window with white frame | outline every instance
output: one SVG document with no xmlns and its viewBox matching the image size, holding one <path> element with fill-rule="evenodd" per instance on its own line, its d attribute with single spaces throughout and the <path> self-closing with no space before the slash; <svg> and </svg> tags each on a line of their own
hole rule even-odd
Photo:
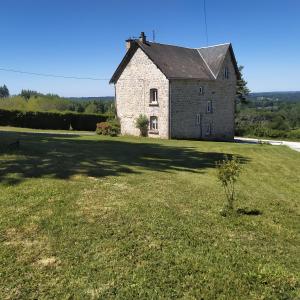
<svg viewBox="0 0 300 300">
<path fill-rule="evenodd" d="M 196 116 L 196 124 L 199 125 L 201 124 L 201 116 L 202 115 L 198 114 Z"/>
<path fill-rule="evenodd" d="M 199 88 L 199 95 L 200 95 L 204 94 L 204 90 L 202 86 L 200 87 Z"/>
<path fill-rule="evenodd" d="M 155 116 L 151 116 L 150 119 L 150 130 L 153 131 L 157 131 L 158 129 L 158 118 Z"/>
<path fill-rule="evenodd" d="M 150 89 L 150 104 L 158 104 L 158 90 L 156 89 Z"/>
<path fill-rule="evenodd" d="M 229 71 L 228 67 L 225 67 L 224 70 L 224 79 L 229 79 Z"/>
<path fill-rule="evenodd" d="M 211 101 L 207 101 L 207 108 L 206 112 L 208 113 L 212 113 L 212 101 L 210 100 Z"/>
</svg>

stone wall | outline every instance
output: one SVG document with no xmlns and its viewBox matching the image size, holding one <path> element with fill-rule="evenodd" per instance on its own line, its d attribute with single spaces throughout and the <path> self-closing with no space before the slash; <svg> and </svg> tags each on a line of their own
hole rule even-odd
<svg viewBox="0 0 300 300">
<path fill-rule="evenodd" d="M 234 136 L 234 114 L 236 86 L 236 76 L 229 52 L 225 59 L 223 67 L 227 66 L 229 71 L 229 79 L 223 78 L 223 68 L 216 81 L 184 80 L 174 80 L 170 81 L 170 91 L 171 99 L 170 103 L 171 119 L 171 130 L 170 134 L 171 138 L 201 139 L 218 140 L 232 140 Z M 208 101 L 212 102 L 212 112 L 208 114 L 207 109 Z M 203 90 L 203 94 L 200 93 L 200 86 Z M 209 135 L 209 126 L 211 131 Z"/>
<path fill-rule="evenodd" d="M 226 140 L 232 140 L 234 136 L 234 116 L 236 85 L 236 76 L 229 51 L 226 57 L 222 70 L 215 81 L 183 80 L 173 80 L 169 81 L 165 76 L 147 56 L 141 49 L 138 49 L 122 73 L 115 86 L 116 90 L 116 101 L 117 111 L 121 124 L 121 134 L 140 135 L 139 131 L 135 126 L 135 120 L 141 114 L 145 114 L 150 120 L 150 116 L 158 116 L 158 133 L 149 133 L 149 137 L 197 139 Z M 155 87 L 158 91 L 158 106 L 150 106 L 150 89 Z M 226 65 L 229 71 L 229 79 L 225 79 L 223 70 Z M 210 100 L 212 104 L 212 113 L 207 113 L 207 103 Z M 171 116 L 171 121 L 169 127 L 169 111 Z M 201 86 L 203 90 L 203 94 L 199 90 Z M 169 93 L 171 98 L 169 108 Z"/>
<path fill-rule="evenodd" d="M 121 123 L 121 133 L 124 135 L 138 135 L 140 134 L 139 130 L 135 127 L 135 120 L 141 114 L 145 114 L 150 120 L 150 116 L 158 116 L 158 133 L 153 134 L 149 133 L 149 136 L 154 137 L 169 138 L 169 81 L 165 76 L 147 56 L 140 48 L 136 52 L 122 73 L 115 86 L 116 90 L 116 101 L 117 113 Z M 158 90 L 158 106 L 150 106 L 150 89 L 155 88 Z"/>
</svg>

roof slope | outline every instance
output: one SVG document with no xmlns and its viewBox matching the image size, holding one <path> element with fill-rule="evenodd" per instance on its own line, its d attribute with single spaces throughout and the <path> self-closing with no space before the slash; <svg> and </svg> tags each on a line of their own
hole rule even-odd
<svg viewBox="0 0 300 300">
<path fill-rule="evenodd" d="M 113 75 L 109 83 L 115 83 L 138 48 L 140 48 L 146 54 L 168 79 L 189 79 L 214 80 L 219 73 L 228 50 L 230 50 L 238 77 L 239 75 L 231 44 L 227 44 L 196 49 L 149 42 L 143 43 L 136 39 L 133 44 L 124 57 L 122 61 Z"/>
<path fill-rule="evenodd" d="M 232 46 L 230 43 L 226 43 L 228 44 L 216 45 L 217 46 L 203 47 L 198 49 L 199 52 L 208 65 L 212 72 L 214 73 L 214 74 L 216 78 L 220 72 L 222 66 L 226 55 L 228 51 L 230 51 L 237 76 L 240 79 L 240 75 L 234 53 L 233 52 Z"/>
<path fill-rule="evenodd" d="M 199 48 L 198 50 L 201 54 L 204 59 L 209 66 L 212 72 L 214 73 L 214 74 L 216 78 L 221 68 L 223 62 L 225 58 L 227 52 L 229 48 L 230 44 L 226 44 L 222 45 Z"/>
<path fill-rule="evenodd" d="M 198 53 L 197 49 L 193 49 L 181 47 L 149 42 L 145 44 L 139 42 L 140 47 L 157 66 L 165 75 L 168 78 L 186 78 L 209 79 L 213 79 L 213 77 L 202 58 Z"/>
</svg>

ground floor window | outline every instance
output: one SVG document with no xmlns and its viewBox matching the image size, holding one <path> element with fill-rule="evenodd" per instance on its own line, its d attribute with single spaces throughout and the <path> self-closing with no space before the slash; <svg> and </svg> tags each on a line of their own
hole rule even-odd
<svg viewBox="0 0 300 300">
<path fill-rule="evenodd" d="M 158 118 L 155 116 L 151 116 L 150 119 L 150 130 L 157 131 L 158 129 Z"/>
<path fill-rule="evenodd" d="M 201 123 L 201 116 L 202 115 L 198 114 L 196 116 L 196 121 L 197 125 L 200 125 Z"/>
<path fill-rule="evenodd" d="M 212 131 L 212 127 L 210 123 L 208 125 L 207 123 L 206 130 L 206 134 L 205 132 L 206 136 L 210 136 Z"/>
</svg>

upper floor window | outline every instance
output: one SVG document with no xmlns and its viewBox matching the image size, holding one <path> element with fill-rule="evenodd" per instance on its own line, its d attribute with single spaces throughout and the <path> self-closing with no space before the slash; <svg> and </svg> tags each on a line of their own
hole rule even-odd
<svg viewBox="0 0 300 300">
<path fill-rule="evenodd" d="M 212 113 L 212 101 L 207 101 L 207 108 L 206 112 L 208 113 Z"/>
<path fill-rule="evenodd" d="M 200 95 L 204 94 L 204 90 L 202 86 L 200 87 L 199 88 L 199 95 Z"/>
<path fill-rule="evenodd" d="M 153 131 L 157 131 L 158 129 L 158 118 L 155 116 L 151 116 L 150 119 L 150 130 Z"/>
<path fill-rule="evenodd" d="M 228 67 L 225 67 L 224 70 L 224 79 L 229 79 L 229 71 Z"/>
<path fill-rule="evenodd" d="M 150 89 L 150 104 L 158 104 L 158 90 L 156 89 Z"/>
</svg>

